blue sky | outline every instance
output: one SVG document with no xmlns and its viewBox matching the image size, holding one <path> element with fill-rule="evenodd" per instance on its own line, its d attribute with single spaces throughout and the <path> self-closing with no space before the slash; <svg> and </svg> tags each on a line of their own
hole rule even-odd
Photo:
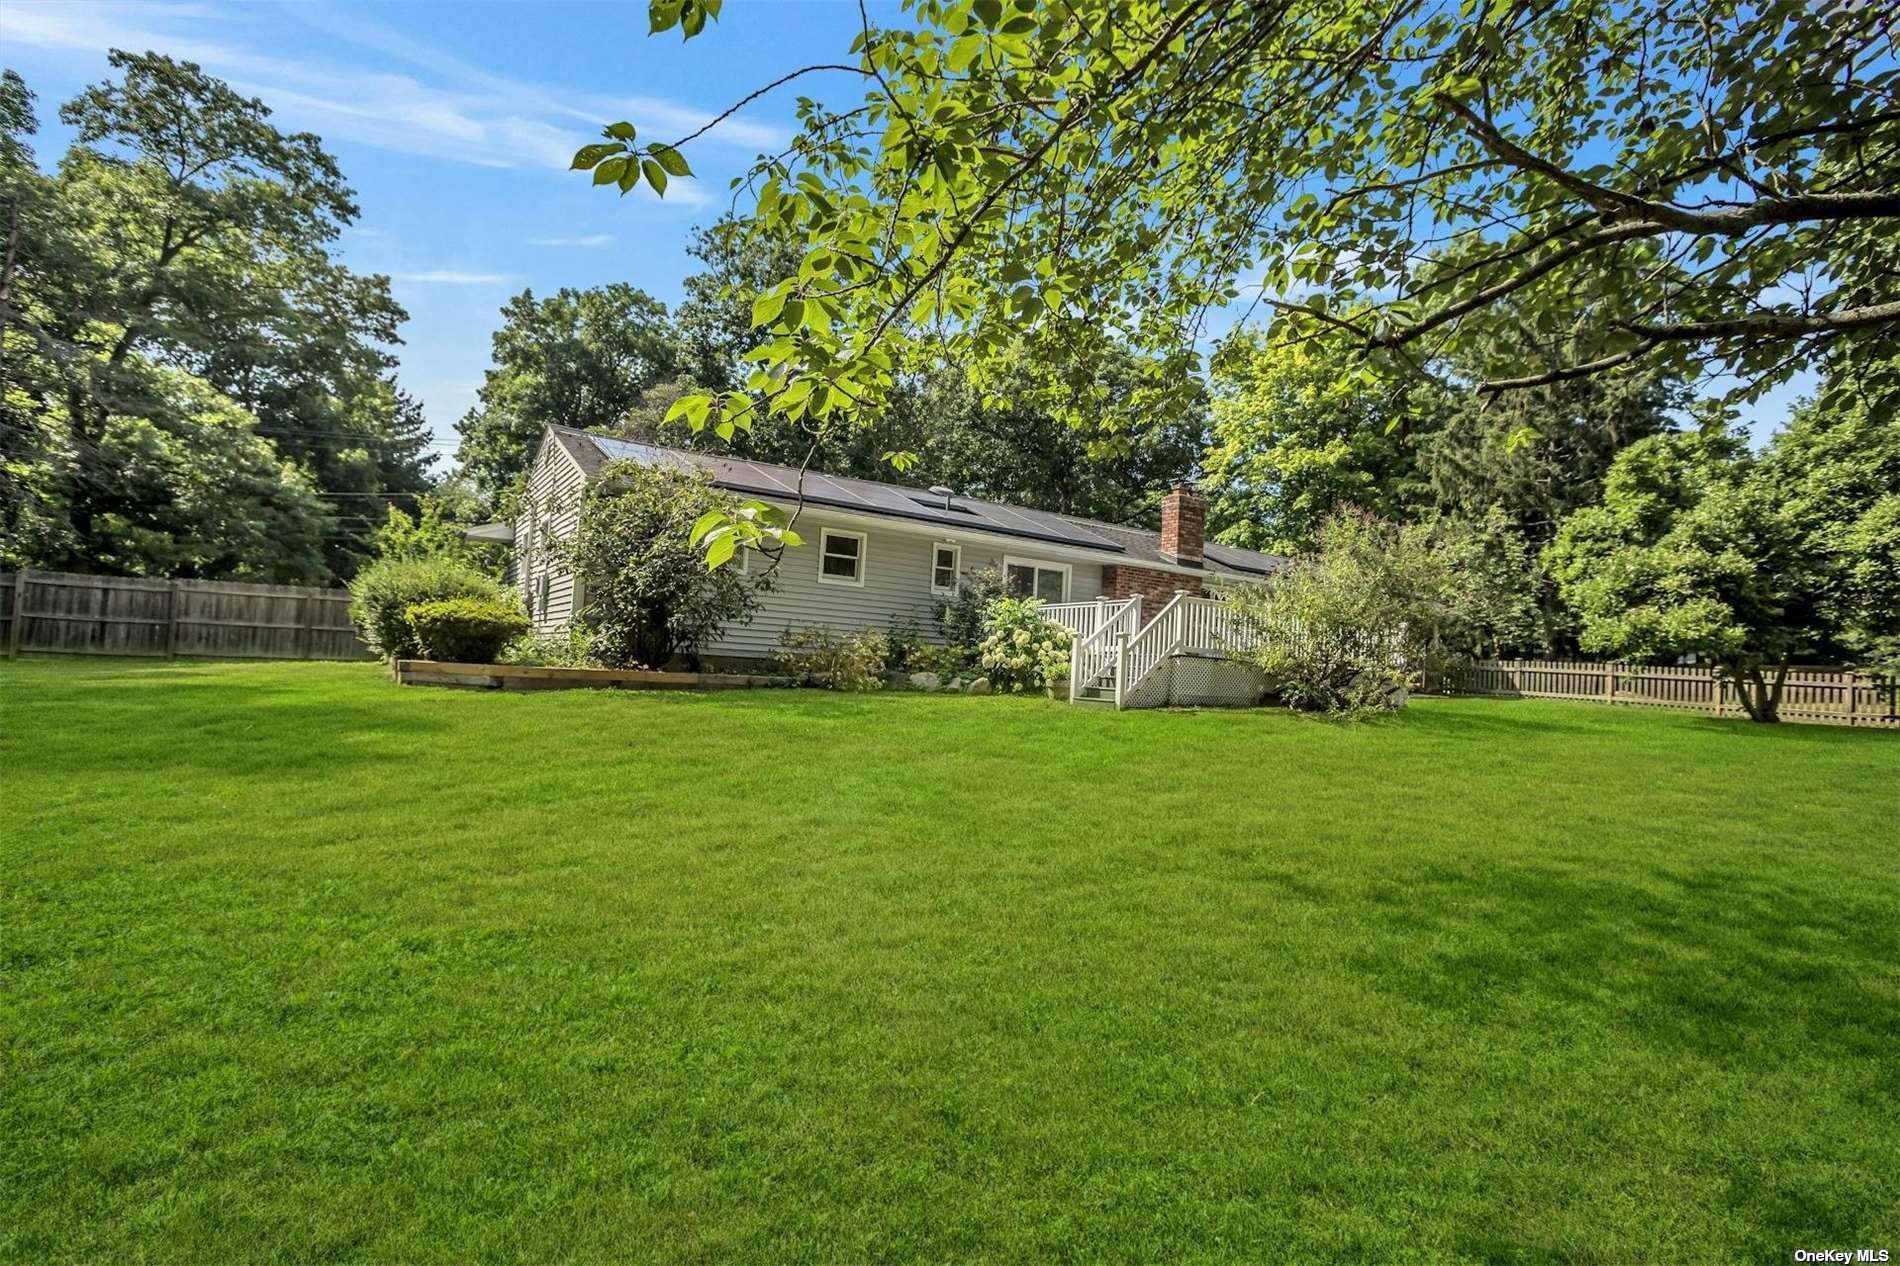
<svg viewBox="0 0 1900 1266">
<path fill-rule="evenodd" d="M 19 71 L 39 96 L 41 160 L 51 164 L 68 141 L 56 118 L 58 104 L 107 74 L 106 50 L 119 47 L 189 58 L 272 107 L 281 126 L 321 134 L 359 194 L 362 217 L 340 246 L 343 260 L 358 271 L 387 273 L 410 316 L 401 350 L 401 382 L 423 400 L 444 456 L 453 450 L 453 422 L 475 401 L 502 301 L 518 291 L 630 281 L 671 305 L 694 264 L 683 251 L 692 227 L 715 219 L 730 197 L 727 181 L 790 134 L 799 92 L 842 103 L 862 91 L 849 75 L 814 74 L 747 107 L 688 150 L 699 180 L 672 183 L 663 202 L 642 188 L 625 199 L 594 189 L 566 163 L 609 120 L 629 119 L 645 138 L 674 140 L 758 87 L 801 65 L 843 60 L 860 21 L 854 0 L 727 0 L 724 19 L 692 42 L 647 35 L 643 2 L 453 3 L 443 0 L 372 4 L 317 0 L 192 3 L 163 0 L 0 0 L 0 60 Z M 1758 440 L 1785 418 L 1790 402 L 1813 383 L 1805 377 L 1746 410 Z M 895 22 L 902 14 L 891 0 L 867 0 L 873 21 Z"/>
</svg>

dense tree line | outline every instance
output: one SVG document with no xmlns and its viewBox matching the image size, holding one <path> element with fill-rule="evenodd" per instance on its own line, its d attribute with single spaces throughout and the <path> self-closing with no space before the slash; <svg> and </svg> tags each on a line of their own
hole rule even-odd
<svg viewBox="0 0 1900 1266">
<path fill-rule="evenodd" d="M 941 345 L 918 341 L 878 410 L 851 427 L 769 426 L 720 433 L 668 416 L 678 399 L 703 390 L 743 391 L 753 369 L 747 357 L 765 341 L 750 319 L 754 300 L 798 267 L 799 251 L 783 236 L 730 217 L 697 231 L 688 251 L 700 264 L 673 313 L 639 289 L 618 284 L 539 297 L 526 290 L 506 304 L 477 406 L 460 423 L 462 468 L 491 503 L 503 508 L 518 487 L 543 426 L 557 424 L 860 477 L 952 486 L 967 494 L 1115 521 L 1152 522 L 1167 486 L 1197 470 L 1205 440 L 1205 412 L 1162 418 L 1147 409 L 1153 373 L 1126 344 L 1094 334 L 1024 341 L 978 375 L 953 361 Z"/>
<path fill-rule="evenodd" d="M 0 406 L 0 566 L 324 583 L 353 574 L 390 497 L 427 488 L 426 429 L 417 404 L 396 385 L 391 347 L 405 318 L 382 276 L 357 276 L 332 259 L 332 244 L 358 214 L 351 190 L 316 136 L 277 130 L 267 109 L 185 61 L 113 51 L 115 79 L 91 87 L 59 110 L 76 138 L 50 175 L 36 165 L 34 97 L 13 71 L 0 78 L 0 231 L 6 236 L 0 295 L 4 404 Z"/>
<path fill-rule="evenodd" d="M 1530 618 L 1503 625 L 1500 649 L 1671 660 L 1689 655 L 1723 666 L 1749 709 L 1771 718 L 1781 672 L 1798 662 L 1900 666 L 1900 404 L 1900 358 L 1847 353 L 1830 358 L 1818 391 L 1756 452 L 1719 403 L 1692 395 L 1688 382 L 1665 371 L 1647 370 L 1546 384 L 1499 400 L 1416 382 L 1393 392 L 1335 355 L 1243 331 L 1217 357 L 1208 477 L 1211 528 L 1230 541 L 1295 553 L 1311 552 L 1328 523 L 1351 511 L 1451 530 L 1481 557 L 1518 562 L 1493 570 L 1527 601 Z"/>
</svg>

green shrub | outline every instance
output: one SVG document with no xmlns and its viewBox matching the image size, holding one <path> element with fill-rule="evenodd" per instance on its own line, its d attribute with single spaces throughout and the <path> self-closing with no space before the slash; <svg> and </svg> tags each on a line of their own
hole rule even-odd
<svg viewBox="0 0 1900 1266">
<path fill-rule="evenodd" d="M 465 562 L 445 557 L 382 559 L 367 565 L 351 583 L 351 618 L 370 647 L 386 658 L 418 658 L 420 650 L 408 618 L 409 608 L 421 604 L 460 598 L 472 598 L 510 605 L 515 597 L 506 585 Z"/>
<path fill-rule="evenodd" d="M 887 638 L 889 647 L 886 667 L 889 671 L 900 672 L 922 671 L 927 668 L 919 660 L 931 646 L 923 640 L 917 621 L 908 617 L 900 617 L 892 622 Z"/>
<path fill-rule="evenodd" d="M 1275 571 L 1264 583 L 1225 586 L 1221 596 L 1249 634 L 1235 655 L 1263 671 L 1282 701 L 1295 709 L 1349 715 L 1382 711 L 1398 705 L 1421 668 L 1442 666 L 1444 631 L 1460 627 L 1463 609 L 1479 606 L 1469 595 L 1485 581 L 1460 570 L 1463 544 L 1436 524 L 1398 524 L 1350 509 L 1329 516 L 1319 527 L 1317 548 Z"/>
<path fill-rule="evenodd" d="M 1042 604 L 1038 599 L 1002 597 L 991 603 L 985 622 L 985 634 L 980 646 L 980 664 L 996 690 L 1019 691 L 1044 688 L 1068 677 L 1072 636 L 1069 629 L 1042 616 Z"/>
<path fill-rule="evenodd" d="M 889 651 L 889 642 L 884 633 L 867 629 L 842 638 L 821 625 L 797 630 L 787 629 L 778 638 L 778 660 L 784 671 L 831 689 L 860 691 L 881 689 Z"/>
<path fill-rule="evenodd" d="M 1007 595 L 1001 571 L 993 567 L 964 572 L 959 578 L 955 594 L 935 602 L 935 617 L 947 644 L 954 646 L 975 647 L 981 643 L 986 633 L 985 622 L 992 603 Z"/>
<path fill-rule="evenodd" d="M 423 658 L 436 661 L 470 663 L 494 663 L 509 644 L 526 633 L 530 626 L 527 616 L 513 603 L 485 598 L 455 598 L 416 604 L 407 609 L 408 619 Z"/>
<path fill-rule="evenodd" d="M 912 672 L 925 671 L 934 673 L 946 680 L 962 675 L 969 675 L 974 671 L 977 661 L 976 653 L 968 646 L 940 646 L 924 642 L 910 657 L 905 670 Z"/>
<path fill-rule="evenodd" d="M 622 462 L 611 463 L 585 496 L 576 533 L 556 546 L 571 566 L 587 600 L 583 618 L 591 633 L 590 655 L 608 666 L 664 668 L 676 656 L 696 667 L 700 650 L 726 627 L 747 623 L 758 609 L 759 595 L 772 583 L 768 574 L 749 578 L 734 562 L 710 569 L 706 553 L 690 540 L 694 522 L 713 510 L 739 515 L 744 509 L 736 498 L 711 486 L 710 474 Z"/>
<path fill-rule="evenodd" d="M 603 667 L 591 650 L 592 633 L 577 623 L 561 631 L 541 634 L 529 634 L 515 641 L 504 653 L 500 662 L 533 666 L 577 668 Z"/>
</svg>

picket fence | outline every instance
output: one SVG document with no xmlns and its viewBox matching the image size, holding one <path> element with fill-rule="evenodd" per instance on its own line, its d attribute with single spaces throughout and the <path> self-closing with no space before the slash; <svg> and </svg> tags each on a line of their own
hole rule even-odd
<svg viewBox="0 0 1900 1266">
<path fill-rule="evenodd" d="M 1707 666 L 1664 666 L 1556 660 L 1494 660 L 1474 663 L 1427 679 L 1425 689 L 1431 693 L 1557 698 L 1696 711 L 1722 716 L 1746 717 L 1731 683 Z M 1808 723 L 1900 728 L 1900 684 L 1890 675 L 1822 667 L 1790 668 L 1778 713 L 1783 721 Z"/>
<path fill-rule="evenodd" d="M 351 660 L 375 658 L 348 620 L 348 590 L 201 580 L 160 580 L 33 571 L 0 574 L 0 642 L 9 658 L 24 652 L 120 656 Z"/>
</svg>

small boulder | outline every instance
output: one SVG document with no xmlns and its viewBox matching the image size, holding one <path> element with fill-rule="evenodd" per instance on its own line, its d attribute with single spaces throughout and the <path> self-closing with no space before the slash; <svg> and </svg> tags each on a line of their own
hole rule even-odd
<svg viewBox="0 0 1900 1266">
<path fill-rule="evenodd" d="M 917 672 L 909 675 L 909 682 L 912 687 L 928 692 L 937 691 L 941 686 L 941 679 L 937 674 L 929 672 Z"/>
<path fill-rule="evenodd" d="M 945 690 L 949 692 L 959 692 L 963 691 L 965 684 L 962 677 L 958 676 L 953 678 L 944 686 Z"/>
<path fill-rule="evenodd" d="M 968 687 L 968 693 L 972 695 L 989 695 L 992 691 L 991 683 L 987 677 L 978 677 L 971 682 Z"/>
</svg>

